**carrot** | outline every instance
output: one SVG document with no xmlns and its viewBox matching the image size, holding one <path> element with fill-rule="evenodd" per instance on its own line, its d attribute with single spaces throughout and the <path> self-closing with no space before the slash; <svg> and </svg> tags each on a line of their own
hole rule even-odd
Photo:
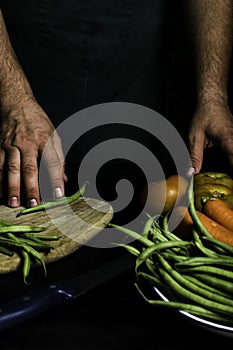
<svg viewBox="0 0 233 350">
<path fill-rule="evenodd" d="M 187 240 L 191 240 L 193 237 L 192 230 L 193 226 L 193 222 L 191 217 L 188 211 L 187 207 L 183 206 L 178 206 L 173 210 L 173 214 L 175 214 L 175 219 L 178 223 L 178 224 L 174 230 L 174 233 L 179 237 L 182 239 Z M 181 219 L 182 217 L 182 221 Z"/>
<path fill-rule="evenodd" d="M 223 200 L 215 198 L 212 198 L 203 203 L 203 208 L 202 206 L 203 213 L 213 220 L 233 231 L 233 210 L 229 208 L 229 207 Z"/>
<path fill-rule="evenodd" d="M 203 213 L 199 211 L 196 211 L 197 214 L 202 223 L 208 231 L 212 237 L 220 241 L 228 244 L 229 245 L 233 246 L 233 231 L 220 224 Z M 184 214 L 183 218 L 177 226 L 175 230 L 174 230 L 176 234 L 180 236 L 181 238 L 185 236 L 188 240 L 192 235 L 192 232 L 194 225 L 193 221 L 186 207 L 177 207 L 180 212 Z M 198 231 L 198 228 L 195 229 Z"/>
</svg>

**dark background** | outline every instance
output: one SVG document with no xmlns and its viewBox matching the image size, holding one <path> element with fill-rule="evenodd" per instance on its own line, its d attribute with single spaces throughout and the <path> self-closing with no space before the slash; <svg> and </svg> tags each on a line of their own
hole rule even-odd
<svg viewBox="0 0 233 350">
<path fill-rule="evenodd" d="M 134 288 L 134 272 L 132 268 L 129 271 L 97 288 L 83 296 L 39 316 L 26 323 L 0 333 L 0 349 L 83 349 L 143 349 L 174 350 L 201 349 L 207 346 L 213 349 L 226 348 L 232 346 L 231 339 L 194 325 L 176 312 L 169 312 L 163 309 L 156 308 L 145 303 Z M 182 1 L 171 1 L 168 28 L 168 35 L 167 48 L 169 55 L 164 83 L 167 91 L 166 102 L 164 106 L 166 115 L 171 118 L 186 141 L 188 126 L 193 112 L 195 100 L 194 91 L 194 76 L 191 53 L 184 27 L 184 21 L 182 9 Z M 224 171 L 229 169 L 224 160 L 223 156 L 219 150 L 215 149 L 206 153 L 204 169 Z M 21 276 L 15 273 L 10 284 L 8 280 L 11 276 L 3 278 L 1 284 L 5 281 L 3 290 L 5 297 L 8 289 L 7 298 L 23 291 L 19 283 Z M 68 271 L 73 271 L 77 257 L 75 253 L 67 263 L 59 265 L 53 278 L 60 277 L 66 275 Z M 17 291 L 12 281 L 19 282 Z M 85 269 L 85 260 L 81 268 Z"/>
</svg>

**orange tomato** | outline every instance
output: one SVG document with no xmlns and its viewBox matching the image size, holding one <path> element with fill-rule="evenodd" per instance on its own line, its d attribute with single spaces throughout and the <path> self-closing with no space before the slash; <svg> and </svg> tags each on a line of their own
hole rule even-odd
<svg viewBox="0 0 233 350">
<path fill-rule="evenodd" d="M 161 215 L 159 214 L 165 215 L 172 210 L 176 202 L 181 200 L 185 196 L 188 184 L 187 180 L 183 177 L 179 175 L 170 175 L 167 179 L 156 182 L 151 183 L 143 190 L 142 195 L 142 199 L 145 204 L 146 202 L 146 212 L 153 216 L 156 215 Z"/>
</svg>

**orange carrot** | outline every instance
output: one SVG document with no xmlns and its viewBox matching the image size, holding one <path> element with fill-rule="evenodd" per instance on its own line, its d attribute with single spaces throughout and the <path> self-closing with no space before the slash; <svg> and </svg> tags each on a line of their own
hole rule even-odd
<svg viewBox="0 0 233 350">
<path fill-rule="evenodd" d="M 199 211 L 197 211 L 197 215 L 198 215 L 202 223 L 206 228 L 212 237 L 218 240 L 233 246 L 233 231 L 218 223 L 203 213 Z M 192 233 L 193 223 L 192 219 L 189 213 L 187 208 L 183 207 L 178 209 L 183 211 L 183 218 L 179 224 L 174 231 L 174 232 L 182 238 L 184 238 L 181 236 L 190 237 Z"/>
<path fill-rule="evenodd" d="M 203 213 L 213 220 L 233 231 L 233 210 L 229 208 L 229 207 L 223 200 L 215 198 L 211 198 L 204 203 L 202 209 Z"/>
<path fill-rule="evenodd" d="M 175 215 L 175 220 L 177 220 L 178 224 L 174 231 L 175 234 L 182 239 L 187 240 L 191 240 L 193 237 L 192 230 L 193 226 L 193 222 L 191 217 L 187 209 L 187 207 L 183 206 L 178 206 L 173 210 L 173 214 Z M 181 219 L 182 217 L 182 221 Z"/>
</svg>

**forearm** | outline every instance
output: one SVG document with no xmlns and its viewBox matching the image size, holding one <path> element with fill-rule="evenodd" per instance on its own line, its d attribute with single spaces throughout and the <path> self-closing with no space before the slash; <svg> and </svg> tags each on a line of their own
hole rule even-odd
<svg viewBox="0 0 233 350">
<path fill-rule="evenodd" d="M 193 44 L 196 73 L 197 99 L 199 103 L 205 103 L 211 101 L 215 101 L 223 103 L 227 103 L 227 89 L 228 75 L 231 56 L 232 46 L 233 18 L 233 0 L 185 0 L 188 12 L 187 17 L 191 41 Z"/>
<path fill-rule="evenodd" d="M 19 105 L 28 99 L 33 98 L 33 94 L 29 84 L 17 58 L 11 45 L 4 21 L 1 11 L 0 12 L 0 64 L 0 105 L 2 113 L 8 113 L 12 109 L 12 105 L 18 104 Z"/>
</svg>

